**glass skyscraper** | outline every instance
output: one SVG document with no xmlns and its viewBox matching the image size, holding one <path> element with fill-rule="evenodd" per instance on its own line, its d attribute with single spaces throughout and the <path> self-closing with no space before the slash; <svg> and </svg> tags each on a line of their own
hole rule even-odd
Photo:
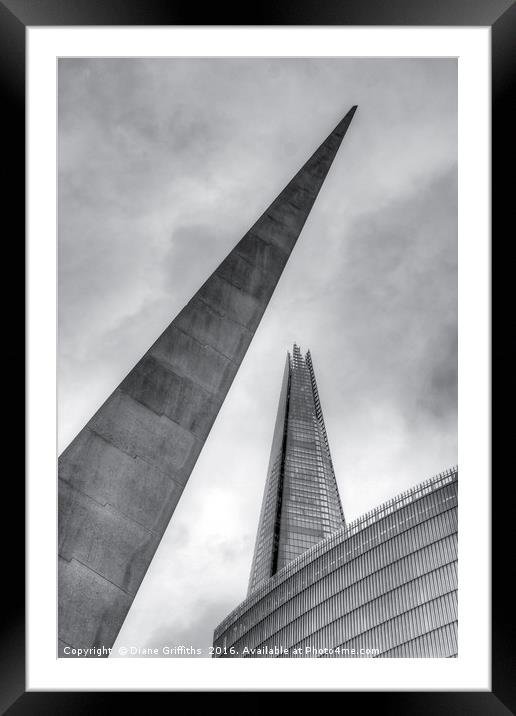
<svg viewBox="0 0 516 716">
<path fill-rule="evenodd" d="M 310 352 L 303 358 L 298 346 L 294 345 L 292 353 L 287 356 L 267 476 L 249 585 L 249 593 L 283 568 L 299 555 L 344 526 L 345 522 L 332 463 Z"/>
<path fill-rule="evenodd" d="M 382 657 L 457 657 L 457 503 L 458 471 L 455 466 L 397 496 L 346 525 L 337 489 L 310 353 L 304 357 L 296 346 L 287 358 L 247 598 L 214 630 L 215 657 Z"/>
</svg>

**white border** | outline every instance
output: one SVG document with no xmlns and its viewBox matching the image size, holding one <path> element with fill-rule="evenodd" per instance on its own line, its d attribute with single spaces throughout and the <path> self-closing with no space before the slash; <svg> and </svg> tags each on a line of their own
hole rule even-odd
<svg viewBox="0 0 516 716">
<path fill-rule="evenodd" d="M 490 454 L 489 431 L 490 399 L 489 385 L 490 151 L 490 28 L 230 28 L 90 28 L 28 28 L 28 182 L 28 408 L 28 499 L 27 690 L 212 690 L 221 689 L 486 690 L 490 690 Z M 267 659 L 56 659 L 56 571 L 55 554 L 56 510 L 55 481 L 56 467 L 56 179 L 56 58 L 60 56 L 248 56 L 459 57 L 459 462 L 460 474 L 459 659 L 403 659 L 402 668 L 396 659 L 351 659 L 344 662 L 338 659 L 273 660 Z"/>
</svg>

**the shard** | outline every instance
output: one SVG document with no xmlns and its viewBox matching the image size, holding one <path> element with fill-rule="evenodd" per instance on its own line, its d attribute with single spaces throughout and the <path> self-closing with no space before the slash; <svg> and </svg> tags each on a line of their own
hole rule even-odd
<svg viewBox="0 0 516 716">
<path fill-rule="evenodd" d="M 354 106 L 175 318 L 61 455 L 59 462 L 59 616 L 59 654 L 74 648 L 110 648 L 115 640 L 263 314 L 324 181 L 355 112 Z"/>
<path fill-rule="evenodd" d="M 301 554 L 346 525 L 338 491 L 310 350 L 303 357 L 298 346 L 294 345 L 292 354 L 288 353 L 286 362 L 277 415 L 249 585 L 249 594 Z"/>
</svg>

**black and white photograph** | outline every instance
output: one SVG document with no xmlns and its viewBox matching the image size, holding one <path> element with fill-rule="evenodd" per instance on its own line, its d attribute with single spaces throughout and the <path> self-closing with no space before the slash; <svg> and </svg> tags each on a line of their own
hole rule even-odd
<svg viewBox="0 0 516 716">
<path fill-rule="evenodd" d="M 56 652 L 59 658 L 457 658 L 458 628 L 457 248 L 458 58 L 204 57 L 63 57 L 57 62 L 58 270 L 58 442 L 59 464 L 58 628 Z"/>
<path fill-rule="evenodd" d="M 398 716 L 507 716 L 516 710 L 512 592 L 507 585 L 512 526 L 510 484 L 511 410 L 511 270 L 514 35 L 515 0 L 404 0 L 257 6 L 189 5 L 156 1 L 0 0 L 0 90 L 3 106 L 5 279 L 10 279 L 17 251 L 25 268 L 25 293 L 20 302 L 9 285 L 4 339 L 8 361 L 6 459 L 16 458 L 4 478 L 4 583 L 0 643 L 0 713 L 9 716 L 101 714 L 148 706 L 161 691 L 167 710 L 182 696 L 242 696 L 250 709 L 267 692 L 341 692 L 347 707 Z M 13 448 L 24 413 L 24 456 Z"/>
</svg>

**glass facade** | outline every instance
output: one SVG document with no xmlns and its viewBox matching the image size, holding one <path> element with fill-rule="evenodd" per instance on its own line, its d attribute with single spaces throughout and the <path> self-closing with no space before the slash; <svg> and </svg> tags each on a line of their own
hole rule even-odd
<svg viewBox="0 0 516 716">
<path fill-rule="evenodd" d="M 458 469 L 452 468 L 396 497 L 344 527 L 300 554 L 250 592 L 247 598 L 216 628 L 214 637 L 215 657 L 370 657 L 389 658 L 412 657 L 457 657 L 457 503 Z"/>
<path fill-rule="evenodd" d="M 337 486 L 310 352 L 303 357 L 298 346 L 294 345 L 292 353 L 287 356 L 265 488 L 249 585 L 249 594 L 300 555 L 346 525 Z"/>
</svg>

